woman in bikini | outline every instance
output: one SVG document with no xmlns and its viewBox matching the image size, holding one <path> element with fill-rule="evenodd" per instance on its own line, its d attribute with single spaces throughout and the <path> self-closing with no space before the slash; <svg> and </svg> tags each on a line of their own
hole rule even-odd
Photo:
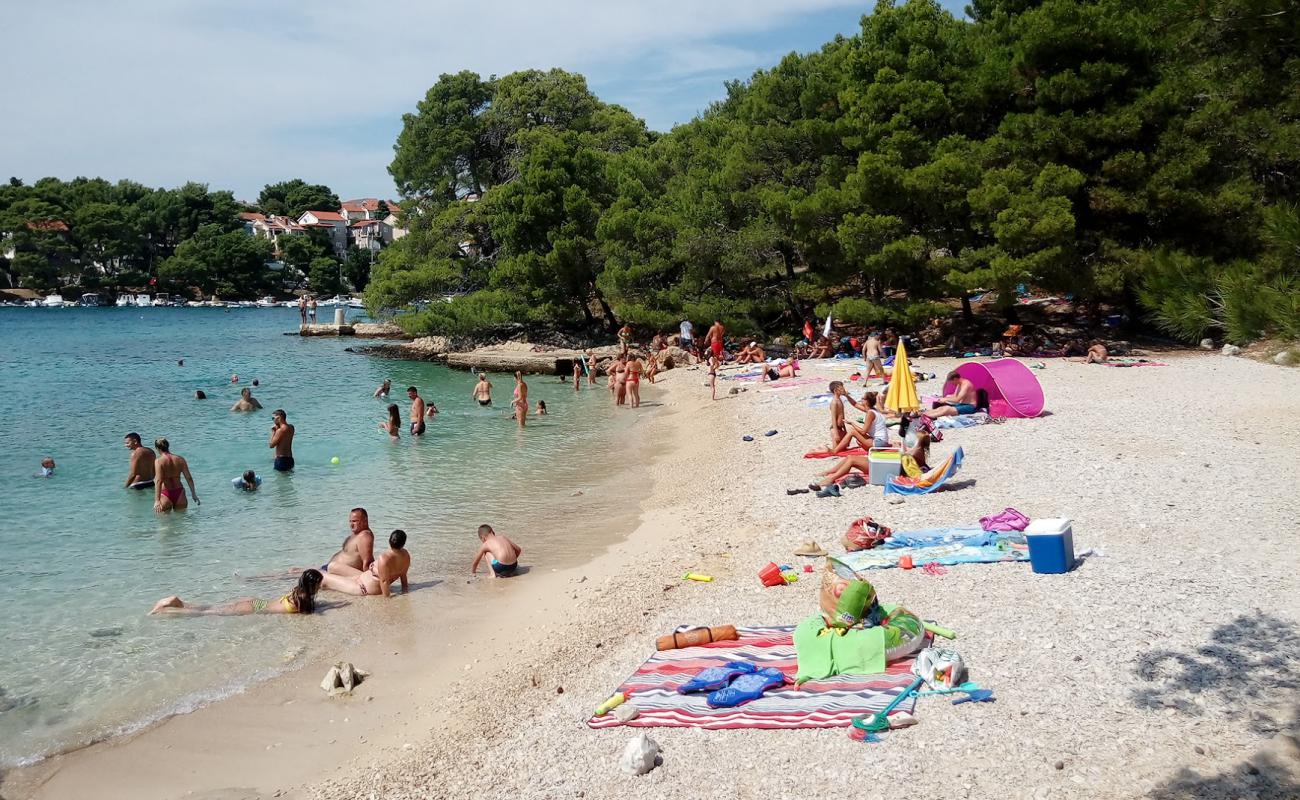
<svg viewBox="0 0 1300 800">
<path fill-rule="evenodd" d="M 297 584 L 289 593 L 274 601 L 257 598 L 242 598 L 222 604 L 206 605 L 187 605 L 176 595 L 159 600 L 150 613 L 151 615 L 182 616 L 214 615 L 229 616 L 256 614 L 309 614 L 315 611 L 315 597 L 322 584 L 323 574 L 315 569 L 307 569 L 301 575 Z"/>
<path fill-rule="evenodd" d="M 528 387 L 522 376 L 520 370 L 515 372 L 516 385 L 514 390 L 512 404 L 514 411 L 514 416 L 521 428 L 525 426 L 526 417 L 529 411 L 528 394 Z"/>
<path fill-rule="evenodd" d="M 614 379 L 615 383 L 615 402 L 618 407 L 626 404 L 627 394 L 628 364 L 626 355 L 620 355 L 615 363 Z"/>
<path fill-rule="evenodd" d="M 597 372 L 597 360 L 594 352 L 588 351 L 587 356 L 587 380 L 589 385 L 595 385 Z"/>
<path fill-rule="evenodd" d="M 632 356 L 626 364 L 626 390 L 630 403 L 631 407 L 636 408 L 640 406 L 639 385 L 643 370 L 643 365 L 641 361 L 638 357 Z"/>
<path fill-rule="evenodd" d="M 154 463 L 156 476 L 155 511 L 162 512 L 186 509 L 188 504 L 184 488 L 181 483 L 182 476 L 188 482 L 191 495 L 196 505 L 200 504 L 187 461 L 182 457 L 170 453 L 169 444 L 167 438 L 159 438 L 154 442 L 159 454 Z"/>
<path fill-rule="evenodd" d="M 379 430 L 387 433 L 393 441 L 398 441 L 401 427 L 400 412 L 397 404 L 390 404 L 387 409 L 388 413 L 387 419 L 379 424 Z"/>
</svg>

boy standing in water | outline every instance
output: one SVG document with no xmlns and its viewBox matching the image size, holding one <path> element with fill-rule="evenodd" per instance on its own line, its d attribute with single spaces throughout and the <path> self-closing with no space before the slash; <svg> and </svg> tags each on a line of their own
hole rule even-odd
<svg viewBox="0 0 1300 800">
<path fill-rule="evenodd" d="M 474 575 L 484 555 L 490 556 L 490 565 L 495 577 L 508 577 L 515 574 L 518 566 L 517 559 L 523 550 L 504 535 L 497 534 L 490 525 L 480 525 L 477 532 L 481 545 L 472 565 L 470 574 Z"/>
</svg>

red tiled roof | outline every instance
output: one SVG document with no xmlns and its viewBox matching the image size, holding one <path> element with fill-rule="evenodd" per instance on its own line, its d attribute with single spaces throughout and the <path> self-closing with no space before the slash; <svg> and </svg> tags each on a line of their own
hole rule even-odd
<svg viewBox="0 0 1300 800">
<path fill-rule="evenodd" d="M 352 223 L 351 227 L 358 228 L 383 224 L 381 220 L 372 219 L 370 220 L 363 220 Z"/>
<path fill-rule="evenodd" d="M 60 220 L 38 220 L 25 222 L 26 226 L 29 230 L 38 231 L 67 232 L 69 228 L 67 224 Z"/>
<path fill-rule="evenodd" d="M 337 212 L 328 211 L 307 210 L 302 215 L 311 214 L 319 220 L 323 222 L 328 221 L 344 221 L 344 217 Z M 298 217 L 301 221 L 302 216 Z"/>
<path fill-rule="evenodd" d="M 240 212 L 239 217 L 246 221 L 266 221 L 266 216 L 260 213 L 254 212 Z"/>
</svg>

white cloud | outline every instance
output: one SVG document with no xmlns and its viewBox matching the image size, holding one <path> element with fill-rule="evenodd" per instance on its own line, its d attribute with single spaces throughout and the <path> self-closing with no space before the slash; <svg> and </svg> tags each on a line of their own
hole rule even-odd
<svg viewBox="0 0 1300 800">
<path fill-rule="evenodd" d="M 386 167 L 402 112 L 411 110 L 440 73 L 469 69 L 488 75 L 553 65 L 582 72 L 597 86 L 612 85 L 601 75 L 634 76 L 641 82 L 623 97 L 606 93 L 605 99 L 623 103 L 658 127 L 680 120 L 681 98 L 646 88 L 647 77 L 686 85 L 703 76 L 727 77 L 742 77 L 771 58 L 735 42 L 797 24 L 802 15 L 841 8 L 851 18 L 863 8 L 860 0 L 660 0 L 651 3 L 626 0 L 492 0 L 476 3 L 398 1 L 378 4 L 327 2 L 282 3 L 199 0 L 49 0 L 14 5 L 5 12 L 5 45 L 0 50 L 0 68 L 6 76 L 5 126 L 0 127 L 0 177 L 99 175 L 167 186 L 195 178 L 251 198 L 263 183 L 295 176 L 328 183 L 344 195 L 391 193 Z M 638 102 L 664 99 L 662 107 L 639 107 Z"/>
</svg>

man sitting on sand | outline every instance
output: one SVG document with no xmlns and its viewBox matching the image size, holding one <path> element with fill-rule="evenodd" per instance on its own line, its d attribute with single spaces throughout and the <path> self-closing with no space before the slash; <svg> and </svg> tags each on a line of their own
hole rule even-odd
<svg viewBox="0 0 1300 800">
<path fill-rule="evenodd" d="M 947 375 L 946 382 L 955 382 L 955 387 L 953 392 L 940 398 L 934 408 L 924 411 L 925 416 L 932 418 L 973 414 L 976 410 L 977 395 L 975 387 L 971 381 L 961 376 L 954 370 Z"/>
<path fill-rule="evenodd" d="M 154 488 L 155 468 L 155 452 L 150 448 L 142 446 L 140 434 L 131 431 L 124 438 L 124 444 L 131 453 L 128 477 L 125 484 L 126 488 L 141 490 Z"/>
<path fill-rule="evenodd" d="M 823 359 L 831 357 L 832 353 L 832 346 L 830 340 L 823 336 L 818 338 L 816 342 L 809 351 L 808 359 Z"/>
<path fill-rule="evenodd" d="M 1082 362 L 1086 364 L 1099 363 L 1107 363 L 1109 356 L 1107 347 L 1101 341 L 1093 341 L 1089 347 L 1087 353 Z"/>
<path fill-rule="evenodd" d="M 233 412 L 249 412 L 262 409 L 264 407 L 251 394 L 251 389 L 246 387 L 241 390 L 241 398 L 229 409 Z"/>
<path fill-rule="evenodd" d="M 373 552 L 374 536 L 371 530 L 366 509 L 358 507 L 352 509 L 349 516 L 350 533 L 343 543 L 339 551 L 321 568 L 322 573 L 345 568 L 353 573 L 368 569 L 374 560 Z"/>
<path fill-rule="evenodd" d="M 391 586 L 393 582 L 400 581 L 403 593 L 409 590 L 408 573 L 411 561 L 410 554 L 404 549 L 406 534 L 401 530 L 394 530 L 389 537 L 389 549 L 370 564 L 368 569 L 358 570 L 345 565 L 334 566 L 323 576 L 322 587 L 351 595 L 388 597 L 392 595 Z"/>
<path fill-rule="evenodd" d="M 490 525 L 480 525 L 477 531 L 481 546 L 471 567 L 471 575 L 475 574 L 478 566 L 485 555 L 490 556 L 490 564 L 494 577 L 510 577 L 516 573 L 518 567 L 517 560 L 523 550 L 505 536 L 496 533 Z"/>
<path fill-rule="evenodd" d="M 758 347 L 756 342 L 752 341 L 746 345 L 736 354 L 735 363 L 740 364 L 757 363 L 763 361 L 762 351 Z M 756 357 L 756 350 L 758 354 Z"/>
</svg>

